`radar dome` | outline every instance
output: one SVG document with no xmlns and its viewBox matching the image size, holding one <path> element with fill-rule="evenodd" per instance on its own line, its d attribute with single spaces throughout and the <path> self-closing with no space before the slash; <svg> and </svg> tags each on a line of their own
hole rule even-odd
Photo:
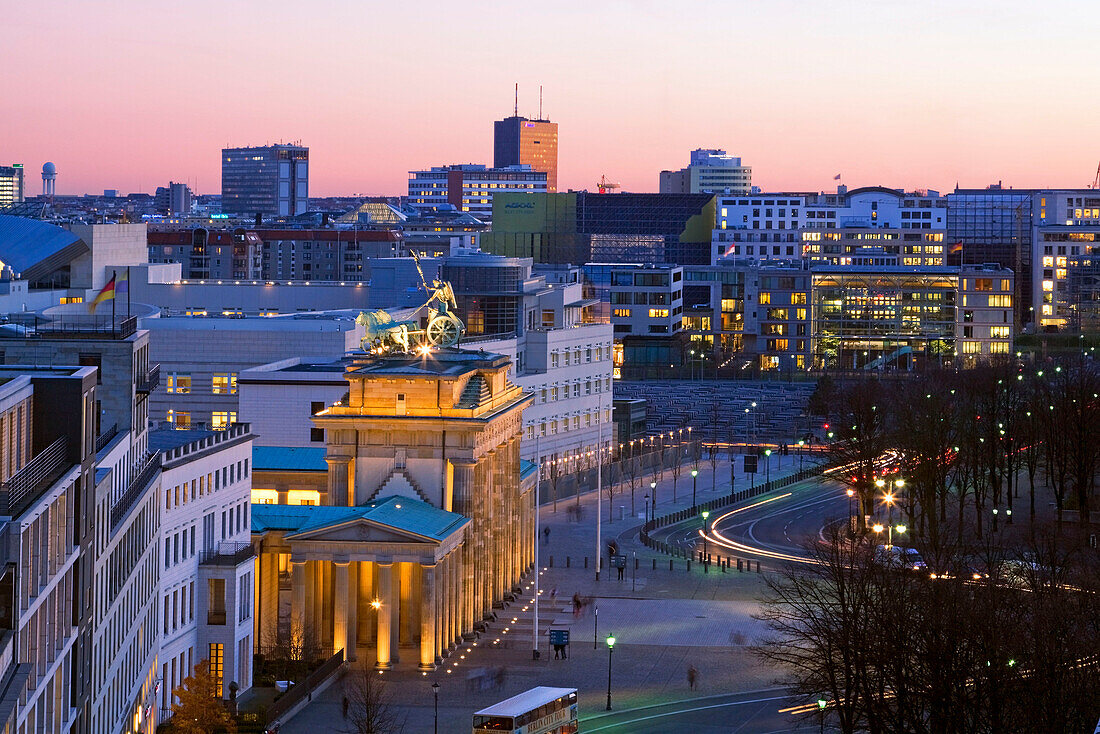
<svg viewBox="0 0 1100 734">
<path fill-rule="evenodd" d="M 48 162 L 43 165 L 42 172 L 44 174 L 56 174 L 56 165 L 52 162 Z"/>
</svg>

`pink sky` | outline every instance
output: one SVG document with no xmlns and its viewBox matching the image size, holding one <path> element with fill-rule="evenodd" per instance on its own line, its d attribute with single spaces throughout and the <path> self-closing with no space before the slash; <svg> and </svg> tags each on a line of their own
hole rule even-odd
<svg viewBox="0 0 1100 734">
<path fill-rule="evenodd" d="M 7 72 L 0 77 L 0 164 L 22 162 L 28 167 L 28 194 L 39 194 L 42 162 L 58 164 L 58 193 L 149 191 L 172 180 L 190 182 L 199 193 L 219 192 L 221 146 L 300 140 L 312 149 L 311 194 L 404 194 L 409 169 L 459 162 L 492 163 L 492 120 L 511 114 L 513 83 L 520 82 L 520 114 L 535 115 L 542 83 L 547 116 L 559 123 L 559 187 L 593 189 L 602 173 L 633 191 L 655 191 L 659 170 L 684 166 L 693 147 L 721 147 L 753 167 L 753 182 L 767 190 L 832 188 L 838 172 L 847 184 L 948 190 L 1004 180 L 1005 185 L 1081 187 L 1092 181 L 1100 155 L 1100 101 L 1092 85 L 1100 7 L 1089 1 L 856 2 L 795 0 L 684 2 L 523 3 L 496 1 L 382 3 L 347 0 L 212 2 L 58 2 L 16 3 L 4 12 Z"/>
</svg>

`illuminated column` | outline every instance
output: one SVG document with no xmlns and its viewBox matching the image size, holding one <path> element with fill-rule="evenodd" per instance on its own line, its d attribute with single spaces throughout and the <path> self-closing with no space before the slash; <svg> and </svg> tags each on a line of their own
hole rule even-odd
<svg viewBox="0 0 1100 734">
<path fill-rule="evenodd" d="M 435 640 L 435 564 L 421 564 L 420 613 L 420 670 L 434 670 L 436 653 Z"/>
<path fill-rule="evenodd" d="M 312 597 L 311 601 L 312 613 L 308 627 L 307 632 L 317 646 L 324 646 L 324 636 L 323 631 L 324 619 L 323 598 L 324 600 L 323 567 L 324 561 L 316 560 L 310 563 L 313 570 Z"/>
<path fill-rule="evenodd" d="M 359 581 L 359 597 L 362 614 L 360 618 L 360 626 L 358 638 L 365 643 L 373 641 L 375 631 L 372 627 L 374 610 L 372 603 L 376 596 L 373 580 L 375 570 L 372 562 L 360 562 L 358 575 Z"/>
<path fill-rule="evenodd" d="M 379 603 L 376 612 L 377 625 L 376 642 L 377 657 L 376 668 L 380 670 L 386 670 L 391 668 L 391 616 L 393 612 L 392 573 L 393 563 L 378 563 L 378 580 L 377 599 Z"/>
<path fill-rule="evenodd" d="M 339 650 L 345 650 L 345 659 L 348 659 L 348 607 L 349 563 L 345 561 L 334 561 L 335 586 L 333 604 L 333 644 L 332 653 L 335 654 Z"/>
<path fill-rule="evenodd" d="M 461 577 L 461 585 L 469 592 L 457 597 L 456 619 L 458 633 L 455 639 L 467 631 L 472 631 L 475 617 L 475 608 L 476 600 L 473 592 L 476 567 L 476 555 L 472 540 L 473 534 L 468 532 L 466 541 L 460 551 L 460 555 L 456 560 L 457 572 Z M 472 520 L 474 519 L 474 505 L 475 463 L 454 461 L 454 511 Z"/>
<path fill-rule="evenodd" d="M 292 558 L 291 563 L 292 591 L 291 620 L 291 644 L 294 645 L 293 636 L 304 635 L 308 621 L 306 595 L 307 579 L 307 567 L 305 561 L 297 561 Z"/>
<path fill-rule="evenodd" d="M 352 562 L 349 567 L 349 591 L 347 605 L 347 648 L 346 660 L 351 661 L 357 660 L 359 604 L 359 577 L 360 563 Z"/>
</svg>

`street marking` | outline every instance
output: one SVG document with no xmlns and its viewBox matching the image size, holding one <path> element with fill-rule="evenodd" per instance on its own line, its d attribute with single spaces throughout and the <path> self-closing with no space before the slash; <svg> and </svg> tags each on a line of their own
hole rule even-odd
<svg viewBox="0 0 1100 734">
<path fill-rule="evenodd" d="M 735 706 L 744 704 L 761 703 L 792 698 L 793 695 L 762 698 L 708 705 L 649 715 L 615 723 L 611 723 L 596 727 L 585 727 L 586 732 L 595 732 L 650 720 L 712 709 Z M 604 716 L 615 716 L 614 711 L 610 714 L 604 714 Z M 672 703 L 663 705 L 676 705 Z"/>
</svg>

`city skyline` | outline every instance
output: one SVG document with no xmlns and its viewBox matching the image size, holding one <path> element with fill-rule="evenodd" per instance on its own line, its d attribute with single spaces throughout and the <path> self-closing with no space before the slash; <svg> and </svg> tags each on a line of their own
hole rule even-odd
<svg viewBox="0 0 1100 734">
<path fill-rule="evenodd" d="M 123 1 L 107 8 L 59 3 L 15 8 L 9 15 L 13 58 L 34 59 L 33 65 L 0 81 L 0 90 L 19 110 L 0 131 L 0 160 L 24 163 L 32 173 L 27 194 L 40 192 L 37 172 L 46 160 L 58 164 L 58 193 L 151 191 L 168 180 L 185 180 L 198 193 L 218 192 L 220 148 L 299 140 L 312 151 L 311 195 L 401 194 L 410 171 L 441 163 L 493 163 L 493 122 L 512 113 L 514 83 L 520 84 L 519 114 L 537 117 L 540 83 L 544 89 L 543 115 L 560 124 L 560 189 L 590 189 L 603 174 L 631 191 L 656 191 L 659 171 L 682 167 L 694 147 L 718 147 L 743 158 L 763 190 L 826 190 L 839 173 L 847 186 L 878 184 L 908 188 L 981 187 L 999 181 L 1015 187 L 1083 186 L 1091 182 L 1100 153 L 1076 142 L 1097 138 L 1096 103 L 1080 97 L 1072 69 L 1088 67 L 1088 38 L 1100 22 L 1094 7 L 1069 0 L 1046 6 L 1040 16 L 1026 3 L 930 4 L 917 13 L 904 4 L 697 3 L 685 10 L 649 3 L 521 9 L 483 3 L 458 7 L 424 2 L 414 9 L 321 3 L 291 25 L 284 23 L 289 4 L 223 7 L 199 0 L 185 15 Z M 296 37 L 296 53 L 271 40 Z M 52 38 L 50 54 L 41 54 L 42 38 Z M 144 32 L 171 25 L 172 35 Z"/>
</svg>

